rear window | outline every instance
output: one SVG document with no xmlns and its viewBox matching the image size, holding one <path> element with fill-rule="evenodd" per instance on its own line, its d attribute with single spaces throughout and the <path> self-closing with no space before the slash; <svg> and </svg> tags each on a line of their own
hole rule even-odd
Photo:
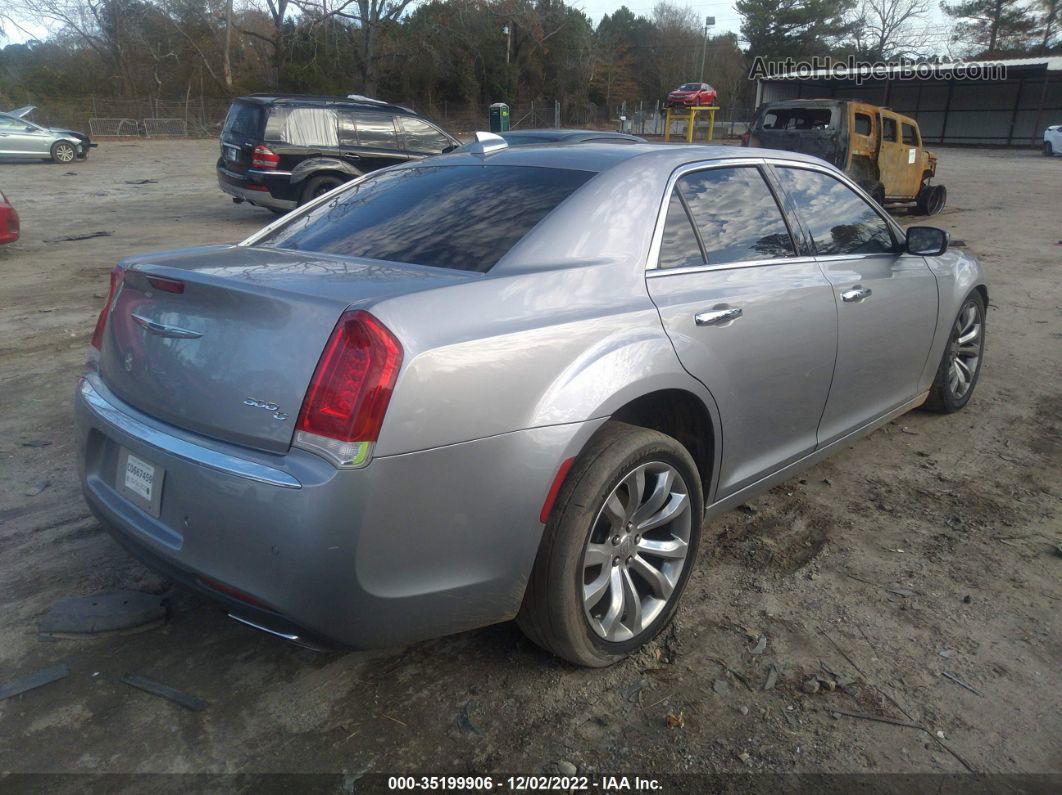
<svg viewBox="0 0 1062 795">
<path fill-rule="evenodd" d="M 551 211 L 595 174 L 586 171 L 516 166 L 430 166 L 382 172 L 355 185 L 305 215 L 295 218 L 260 241 L 257 245 L 473 271 L 486 272 Z"/>
<path fill-rule="evenodd" d="M 813 108 L 805 107 L 779 108 L 768 109 L 764 114 L 759 128 L 765 130 L 823 130 L 831 128 L 832 110 L 828 107 Z"/>
<path fill-rule="evenodd" d="M 243 140 L 248 139 L 256 141 L 260 135 L 263 107 L 256 104 L 241 102 L 235 102 L 231 105 L 225 120 L 221 136 L 227 140 Z"/>
<path fill-rule="evenodd" d="M 861 135 L 868 136 L 871 134 L 872 126 L 871 118 L 869 115 L 861 113 L 855 113 L 855 132 Z"/>
</svg>

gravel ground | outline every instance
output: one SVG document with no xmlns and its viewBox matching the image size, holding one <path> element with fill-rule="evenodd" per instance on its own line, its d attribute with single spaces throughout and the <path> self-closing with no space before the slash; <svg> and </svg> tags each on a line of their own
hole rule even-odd
<svg viewBox="0 0 1062 795">
<path fill-rule="evenodd" d="M 951 203 L 935 220 L 981 259 L 991 276 L 988 347 L 979 389 L 967 410 L 947 417 L 913 412 L 708 527 L 703 551 L 676 622 L 643 653 L 604 671 L 577 670 L 539 651 L 508 624 L 399 649 L 322 655 L 283 644 L 230 621 L 198 596 L 175 593 L 169 623 L 149 632 L 92 641 L 41 641 L 35 623 L 58 598 L 123 587 L 161 592 L 166 584 L 126 555 L 91 518 L 80 496 L 75 471 L 70 395 L 115 260 L 130 252 L 240 239 L 273 218 L 267 212 L 233 204 L 215 186 L 213 141 L 102 143 L 83 164 L 0 164 L 0 187 L 18 207 L 23 237 L 0 254 L 0 684 L 59 661 L 70 666 L 67 679 L 0 702 L 0 774 L 24 772 L 524 772 L 633 772 L 1062 773 L 1062 517 L 1062 223 L 1062 159 L 1025 152 L 942 149 L 940 173 Z M 207 710 L 193 713 L 118 682 L 126 671 L 149 676 L 208 700 Z M 109 234 L 77 242 L 56 239 L 95 232 Z"/>
</svg>

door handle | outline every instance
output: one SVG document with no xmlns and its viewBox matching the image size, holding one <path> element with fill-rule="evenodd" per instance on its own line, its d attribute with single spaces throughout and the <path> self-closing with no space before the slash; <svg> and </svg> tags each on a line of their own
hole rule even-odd
<svg viewBox="0 0 1062 795">
<path fill-rule="evenodd" d="M 872 295 L 872 290 L 869 288 L 864 288 L 857 285 L 857 286 L 841 293 L 842 300 L 845 302 L 861 302 Z"/>
<path fill-rule="evenodd" d="M 697 326 L 718 326 L 740 318 L 743 314 L 743 310 L 739 307 L 733 307 L 731 308 L 713 310 L 699 313 L 695 315 L 695 322 Z"/>
</svg>

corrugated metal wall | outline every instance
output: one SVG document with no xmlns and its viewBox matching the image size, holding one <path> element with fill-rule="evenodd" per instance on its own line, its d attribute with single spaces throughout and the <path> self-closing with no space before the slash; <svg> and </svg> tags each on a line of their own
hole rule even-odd
<svg viewBox="0 0 1062 795">
<path fill-rule="evenodd" d="M 1014 69 L 1006 81 L 906 81 L 865 83 L 861 86 L 826 80 L 807 81 L 785 80 L 760 82 L 761 102 L 803 98 L 829 97 L 855 99 L 886 105 L 899 112 L 917 118 L 925 140 L 931 143 L 1012 145 L 1018 146 L 1039 145 L 1047 125 L 1062 123 L 1062 73 L 1040 70 L 1018 75 Z"/>
</svg>

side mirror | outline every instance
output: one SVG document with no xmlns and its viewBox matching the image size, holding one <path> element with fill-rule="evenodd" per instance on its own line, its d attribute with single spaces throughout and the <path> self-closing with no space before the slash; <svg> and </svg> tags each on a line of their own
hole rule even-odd
<svg viewBox="0 0 1062 795">
<path fill-rule="evenodd" d="M 27 132 L 33 132 L 37 129 L 36 128 L 30 125 L 26 125 L 23 129 Z"/>
<path fill-rule="evenodd" d="M 940 256 L 947 251 L 950 239 L 948 232 L 939 228 L 928 226 L 911 226 L 906 229 L 906 249 L 908 253 L 924 256 Z"/>
</svg>

